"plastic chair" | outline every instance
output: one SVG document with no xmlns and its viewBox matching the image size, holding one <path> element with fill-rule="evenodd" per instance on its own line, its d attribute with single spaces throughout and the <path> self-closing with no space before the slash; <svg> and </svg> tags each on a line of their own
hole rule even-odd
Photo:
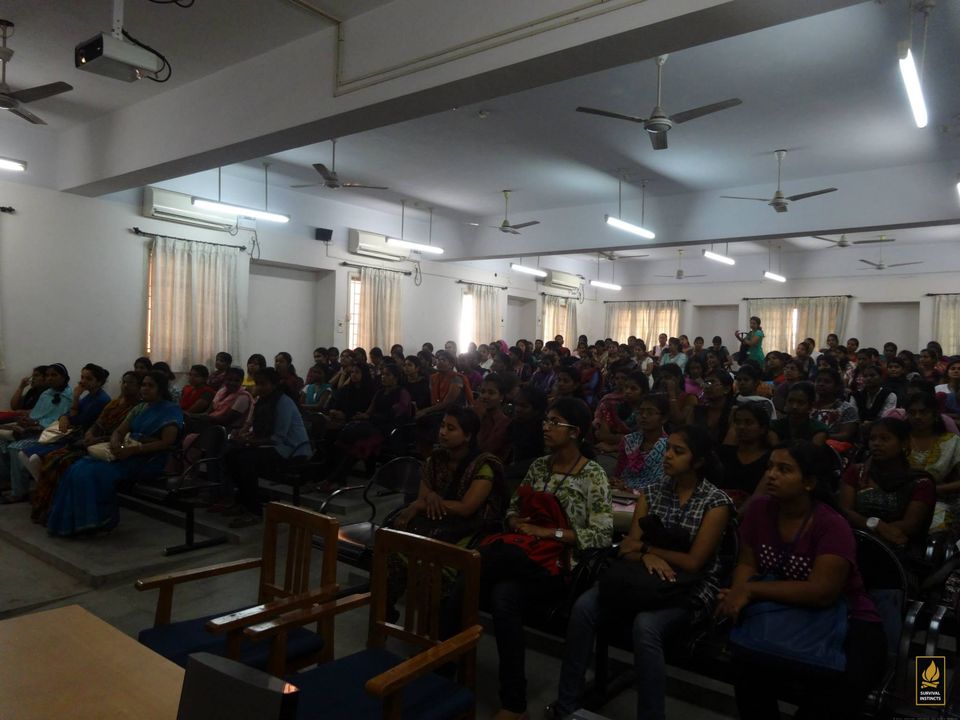
<svg viewBox="0 0 960 720">
<path fill-rule="evenodd" d="M 319 507 L 319 512 L 324 512 L 333 499 L 349 492 L 363 491 L 362 498 L 370 509 L 369 517 L 364 521 L 342 525 L 337 541 L 337 556 L 342 562 L 369 571 L 376 532 L 379 527 L 388 525 L 400 508 L 390 514 L 378 525 L 375 521 L 378 509 L 371 496 L 377 497 L 392 494 L 402 494 L 403 507 L 417 499 L 422 475 L 422 464 L 418 459 L 411 457 L 403 457 L 393 459 L 380 467 L 366 483 L 343 487 L 333 492 Z M 317 538 L 315 542 L 321 543 L 323 538 Z"/>
<path fill-rule="evenodd" d="M 335 520 L 313 511 L 273 502 L 265 507 L 262 557 L 240 560 L 138 580 L 135 584 L 137 591 L 159 589 L 154 626 L 139 632 L 139 641 L 175 663 L 185 667 L 189 655 L 195 652 L 208 652 L 225 656 L 278 675 L 316 662 L 323 657 L 332 657 L 333 626 L 318 628 L 322 635 L 302 629 L 291 635 L 286 646 L 241 646 L 243 628 L 292 609 L 327 601 L 337 595 L 335 541 L 339 525 Z M 260 567 L 256 606 L 177 622 L 171 622 L 173 595 L 176 586 L 184 583 Z M 323 553 L 318 586 L 311 584 L 311 559 L 314 535 L 322 537 L 329 545 Z M 280 527 L 286 528 L 286 548 L 281 548 Z M 278 569 L 283 573 L 278 582 Z"/>
<path fill-rule="evenodd" d="M 367 649 L 288 677 L 301 691 L 299 719 L 354 720 L 365 718 L 436 720 L 474 717 L 476 650 L 483 628 L 477 624 L 480 571 L 480 553 L 405 532 L 381 529 L 375 535 L 370 592 L 352 595 L 319 606 L 296 611 L 244 630 L 251 639 L 281 638 L 300 625 L 327 618 L 364 605 L 371 607 Z M 386 621 L 388 556 L 401 553 L 407 561 L 408 579 L 404 613 L 396 624 Z M 464 585 L 463 601 L 459 608 L 459 633 L 442 640 L 440 614 L 444 606 L 443 579 L 444 571 L 456 570 Z M 418 652 L 407 658 L 385 649 L 388 638 L 417 647 Z M 452 663 L 458 668 L 456 682 L 433 672 Z"/>
</svg>

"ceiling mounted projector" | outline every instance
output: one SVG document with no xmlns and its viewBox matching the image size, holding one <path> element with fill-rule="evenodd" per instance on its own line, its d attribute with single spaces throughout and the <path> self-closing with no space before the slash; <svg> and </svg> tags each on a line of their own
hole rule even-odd
<svg viewBox="0 0 960 720">
<path fill-rule="evenodd" d="M 164 66 L 162 59 L 152 52 L 124 39 L 118 38 L 108 33 L 100 33 L 91 39 L 75 47 L 75 64 L 77 68 L 127 82 L 133 82 L 148 75 L 154 75 L 160 72 Z"/>
</svg>

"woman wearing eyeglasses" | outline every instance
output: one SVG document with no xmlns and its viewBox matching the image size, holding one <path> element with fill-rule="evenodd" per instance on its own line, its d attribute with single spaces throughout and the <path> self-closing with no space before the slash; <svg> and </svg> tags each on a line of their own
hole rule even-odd
<svg viewBox="0 0 960 720">
<path fill-rule="evenodd" d="M 518 720 L 526 713 L 525 650 L 523 624 L 523 612 L 533 607 L 552 605 L 564 587 L 563 564 L 569 556 L 569 564 L 574 565 L 583 550 L 611 545 L 613 517 L 609 482 L 602 468 L 591 459 L 592 452 L 585 442 L 591 423 L 591 411 L 581 399 L 562 398 L 550 406 L 543 424 L 544 447 L 551 453 L 534 461 L 510 503 L 506 523 L 510 531 L 562 546 L 561 561 L 549 567 L 538 564 L 516 546 L 513 557 L 495 543 L 480 549 L 484 559 L 481 591 L 492 614 L 500 662 L 499 673 L 501 710 L 494 716 L 494 720 Z M 547 509 L 554 500 L 558 522 L 548 527 L 540 520 L 520 513 L 534 504 Z"/>
</svg>

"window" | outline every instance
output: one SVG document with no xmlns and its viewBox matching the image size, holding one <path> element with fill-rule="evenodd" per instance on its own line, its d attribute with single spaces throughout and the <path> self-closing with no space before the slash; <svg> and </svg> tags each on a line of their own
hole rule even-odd
<svg viewBox="0 0 960 720">
<path fill-rule="evenodd" d="M 462 301 L 460 318 L 458 348 L 465 351 L 471 341 L 484 342 L 487 340 L 476 339 L 476 296 L 472 293 L 468 292 L 464 292 L 462 296 Z"/>
<path fill-rule="evenodd" d="M 843 296 L 753 299 L 749 301 L 749 316 L 760 316 L 764 339 L 762 345 L 765 352 L 775 351 L 794 352 L 798 343 L 807 337 L 812 337 L 819 341 L 825 340 L 827 333 L 834 332 L 842 334 L 845 324 L 846 307 L 848 299 Z"/>
<path fill-rule="evenodd" d="M 348 324 L 348 345 L 351 349 L 359 346 L 359 327 L 360 309 L 361 283 L 360 276 L 355 274 L 350 276 L 349 283 L 349 294 L 347 324 Z"/>
</svg>

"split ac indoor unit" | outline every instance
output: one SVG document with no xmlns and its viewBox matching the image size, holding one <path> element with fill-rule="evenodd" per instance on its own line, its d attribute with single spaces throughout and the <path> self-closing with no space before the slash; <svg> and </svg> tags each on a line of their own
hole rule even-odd
<svg viewBox="0 0 960 720">
<path fill-rule="evenodd" d="M 348 251 L 352 254 L 390 261 L 397 261 L 408 260 L 410 253 L 409 249 L 386 244 L 386 236 L 350 228 L 348 234 Z"/>
<path fill-rule="evenodd" d="M 149 218 L 190 225 L 221 231 L 227 231 L 233 228 L 237 223 L 237 216 L 198 208 L 192 205 L 192 196 L 153 187 L 146 187 L 143 194 L 142 215 Z"/>
<path fill-rule="evenodd" d="M 581 280 L 579 276 L 572 274 L 554 270 L 550 270 L 548 275 L 544 281 L 545 285 L 556 288 L 565 290 L 576 291 L 580 289 L 581 285 Z"/>
</svg>

